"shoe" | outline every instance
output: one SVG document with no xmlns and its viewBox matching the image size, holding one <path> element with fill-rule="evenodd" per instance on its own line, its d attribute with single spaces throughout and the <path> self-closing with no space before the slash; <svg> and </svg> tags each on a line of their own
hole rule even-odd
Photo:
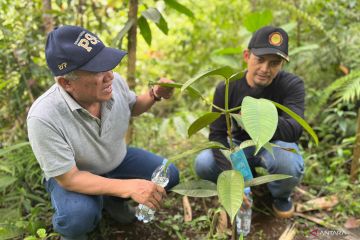
<svg viewBox="0 0 360 240">
<path fill-rule="evenodd" d="M 121 224 L 128 224 L 133 223 L 136 221 L 135 212 L 135 208 L 131 206 L 128 202 L 129 201 L 125 201 L 122 199 L 117 201 L 117 199 L 113 197 L 108 197 L 110 198 L 104 198 L 104 208 L 110 216 L 112 218 L 116 221 Z"/>
<path fill-rule="evenodd" d="M 273 203 L 272 205 L 275 215 L 280 218 L 289 218 L 293 217 L 295 209 L 292 201 L 290 197 L 288 198 L 275 198 L 273 199 Z"/>
</svg>

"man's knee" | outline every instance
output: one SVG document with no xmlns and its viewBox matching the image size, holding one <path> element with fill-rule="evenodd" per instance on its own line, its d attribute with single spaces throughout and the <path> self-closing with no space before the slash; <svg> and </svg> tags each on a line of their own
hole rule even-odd
<svg viewBox="0 0 360 240">
<path fill-rule="evenodd" d="M 96 226 L 99 222 L 101 218 L 101 210 L 99 205 L 93 198 L 88 201 L 79 201 L 74 204 L 69 205 L 66 213 L 56 213 L 53 217 L 53 222 L 54 230 L 62 235 L 66 237 L 76 237 L 84 235 L 92 231 Z"/>
<path fill-rule="evenodd" d="M 200 152 L 200 154 L 198 154 L 195 160 L 195 171 L 198 176 L 203 179 L 206 179 L 206 177 L 209 173 L 210 166 L 209 159 L 212 158 L 213 158 L 211 150 L 207 149 Z"/>
</svg>

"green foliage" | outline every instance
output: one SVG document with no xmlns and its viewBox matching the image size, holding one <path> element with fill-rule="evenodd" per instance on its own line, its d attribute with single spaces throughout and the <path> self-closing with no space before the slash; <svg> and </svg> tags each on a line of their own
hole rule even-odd
<svg viewBox="0 0 360 240">
<path fill-rule="evenodd" d="M 240 208 L 243 200 L 244 183 L 244 179 L 242 175 L 237 171 L 233 170 L 224 171 L 219 175 L 217 183 L 217 188 L 219 199 L 221 203 L 229 215 L 230 217 L 230 221 L 233 222 L 235 218 L 236 214 Z"/>
<path fill-rule="evenodd" d="M 182 195 L 193 197 L 206 197 L 217 196 L 218 194 L 216 184 L 206 180 L 197 180 L 195 181 L 189 181 L 183 182 L 172 188 L 171 191 L 175 192 Z"/>
<path fill-rule="evenodd" d="M 266 11 L 259 12 L 255 12 L 249 13 L 245 15 L 244 24 L 244 25 L 248 31 L 253 32 L 264 26 L 269 25 L 272 21 L 273 15 L 272 17 L 272 12 L 269 10 L 264 10 Z"/>
<path fill-rule="evenodd" d="M 277 128 L 278 122 L 278 116 L 276 108 L 272 102 L 268 100 L 264 99 L 256 99 L 248 96 L 243 99 L 241 111 L 242 113 L 242 121 L 244 128 L 251 138 L 255 143 L 256 147 L 256 154 L 273 136 Z"/>
<path fill-rule="evenodd" d="M 196 133 L 200 130 L 207 126 L 213 122 L 221 116 L 221 113 L 215 112 L 210 112 L 203 115 L 199 118 L 194 121 L 188 129 L 188 133 L 189 137 Z"/>
</svg>

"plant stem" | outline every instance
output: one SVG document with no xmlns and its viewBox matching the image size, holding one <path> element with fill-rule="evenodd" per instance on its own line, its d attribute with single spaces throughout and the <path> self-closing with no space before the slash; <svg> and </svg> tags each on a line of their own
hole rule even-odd
<svg viewBox="0 0 360 240">
<path fill-rule="evenodd" d="M 236 218 L 235 216 L 232 226 L 232 235 L 231 240 L 236 240 L 237 231 L 236 230 Z"/>
<path fill-rule="evenodd" d="M 226 111 L 227 112 L 229 113 L 232 112 L 236 111 L 241 109 L 241 106 L 239 106 L 234 108 L 233 108 Z"/>
<path fill-rule="evenodd" d="M 225 81 L 225 114 L 227 130 L 228 135 L 230 144 L 230 149 L 233 149 L 234 144 L 233 143 L 231 129 L 231 122 L 230 113 L 228 112 L 229 108 L 228 103 L 229 105 L 229 81 L 227 78 Z"/>
</svg>

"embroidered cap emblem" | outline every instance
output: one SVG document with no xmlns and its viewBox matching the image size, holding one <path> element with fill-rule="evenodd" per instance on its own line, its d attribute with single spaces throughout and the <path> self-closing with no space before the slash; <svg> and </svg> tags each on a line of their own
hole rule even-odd
<svg viewBox="0 0 360 240">
<path fill-rule="evenodd" d="M 280 46 L 282 44 L 283 40 L 282 36 L 279 32 L 276 32 L 272 33 L 269 37 L 269 43 L 272 45 L 276 46 Z"/>
</svg>

